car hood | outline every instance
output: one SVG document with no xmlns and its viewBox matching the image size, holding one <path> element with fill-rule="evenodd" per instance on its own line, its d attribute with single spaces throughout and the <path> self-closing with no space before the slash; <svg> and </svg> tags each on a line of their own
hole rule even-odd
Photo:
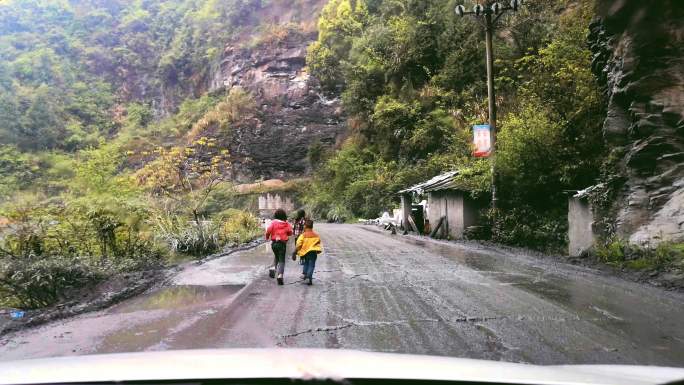
<svg viewBox="0 0 684 385">
<path fill-rule="evenodd" d="M 684 379 L 684 368 L 616 365 L 573 365 L 543 366 L 448 357 L 367 352 L 347 350 L 303 349 L 227 349 L 223 350 L 182 350 L 158 352 L 130 353 L 51 358 L 0 362 L 0 384 L 23 384 L 163 380 L 258 379 L 288 378 L 305 379 L 390 379 L 468 381 L 505 383 L 566 384 L 661 384 Z"/>
</svg>

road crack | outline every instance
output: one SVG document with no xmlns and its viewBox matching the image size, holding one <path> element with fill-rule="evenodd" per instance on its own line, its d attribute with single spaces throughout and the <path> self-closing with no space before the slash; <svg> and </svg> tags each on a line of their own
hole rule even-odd
<svg viewBox="0 0 684 385">
<path fill-rule="evenodd" d="M 362 321 L 356 320 L 344 319 L 344 321 L 348 322 L 356 326 L 384 326 L 407 325 L 412 323 L 425 322 L 441 322 L 437 319 L 425 318 L 427 319 L 404 319 L 400 320 L 380 321 Z"/>
<path fill-rule="evenodd" d="M 407 325 L 411 323 L 424 322 L 441 322 L 437 319 L 425 318 L 427 319 L 409 319 L 401 320 L 379 321 L 364 321 L 348 319 L 343 319 L 344 324 L 331 326 L 313 328 L 289 334 L 279 336 L 279 338 L 284 339 L 295 337 L 302 335 L 324 332 L 328 332 L 346 329 L 354 326 L 361 327 L 388 326 L 403 325 Z"/>
<path fill-rule="evenodd" d="M 296 337 L 300 335 L 314 333 L 323 332 L 327 332 L 345 329 L 350 327 L 355 326 L 352 322 L 347 324 L 332 326 L 313 328 L 306 330 L 285 335 L 281 335 L 278 337 L 284 339 L 292 337 Z"/>
<path fill-rule="evenodd" d="M 460 318 L 450 319 L 447 321 L 452 322 L 461 323 L 465 322 L 472 323 L 479 322 L 483 322 L 500 319 L 498 318 L 500 317 L 458 317 Z"/>
</svg>

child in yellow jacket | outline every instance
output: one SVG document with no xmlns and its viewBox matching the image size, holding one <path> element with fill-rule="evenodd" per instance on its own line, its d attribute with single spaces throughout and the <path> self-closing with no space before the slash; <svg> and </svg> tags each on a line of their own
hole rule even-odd
<svg viewBox="0 0 684 385">
<path fill-rule="evenodd" d="M 313 232 L 313 221 L 310 219 L 306 219 L 304 226 L 304 232 L 297 238 L 296 247 L 297 254 L 304 262 L 304 266 L 303 279 L 308 285 L 312 285 L 312 278 L 315 266 L 317 255 L 322 252 L 321 240 L 317 233 Z"/>
</svg>

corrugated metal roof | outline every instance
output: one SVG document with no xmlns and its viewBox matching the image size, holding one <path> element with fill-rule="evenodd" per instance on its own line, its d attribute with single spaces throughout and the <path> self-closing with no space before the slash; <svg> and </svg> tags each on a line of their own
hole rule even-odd
<svg viewBox="0 0 684 385">
<path fill-rule="evenodd" d="M 444 173 L 434 177 L 424 182 L 415 185 L 406 189 L 399 191 L 400 194 L 414 193 L 419 194 L 426 192 L 442 190 L 457 189 L 454 180 L 453 181 L 454 176 L 458 175 L 459 171 L 449 171 L 451 172 Z"/>
</svg>

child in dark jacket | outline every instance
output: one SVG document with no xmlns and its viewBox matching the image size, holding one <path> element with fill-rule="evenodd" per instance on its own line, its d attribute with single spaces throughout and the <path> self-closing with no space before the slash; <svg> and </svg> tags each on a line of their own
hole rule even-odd
<svg viewBox="0 0 684 385">
<path fill-rule="evenodd" d="M 304 229 L 306 218 L 306 214 L 305 210 L 301 209 L 299 210 L 298 210 L 295 218 L 294 219 L 294 236 L 296 240 L 304 231 Z"/>
<path fill-rule="evenodd" d="M 278 285 L 283 285 L 283 278 L 285 262 L 286 247 L 288 239 L 293 233 L 292 227 L 287 221 L 287 215 L 283 209 L 277 209 L 274 214 L 274 220 L 272 221 L 265 234 L 266 240 L 272 240 L 271 247 L 274 254 L 274 266 L 269 269 L 269 275 L 273 278 L 277 270 L 277 279 Z"/>
<path fill-rule="evenodd" d="M 294 219 L 294 225 L 293 223 L 294 231 L 294 235 L 295 241 L 304 231 L 304 227 L 306 219 L 306 214 L 304 209 L 298 210 L 295 218 Z M 296 259 L 296 249 L 292 255 L 293 262 Z M 300 265 L 304 265 L 304 259 L 300 258 Z"/>
<path fill-rule="evenodd" d="M 312 285 L 312 278 L 315 266 L 317 255 L 322 252 L 321 240 L 317 233 L 313 232 L 313 220 L 307 219 L 304 226 L 304 232 L 297 238 L 296 245 L 297 255 L 304 260 L 304 280 L 308 285 Z"/>
</svg>

